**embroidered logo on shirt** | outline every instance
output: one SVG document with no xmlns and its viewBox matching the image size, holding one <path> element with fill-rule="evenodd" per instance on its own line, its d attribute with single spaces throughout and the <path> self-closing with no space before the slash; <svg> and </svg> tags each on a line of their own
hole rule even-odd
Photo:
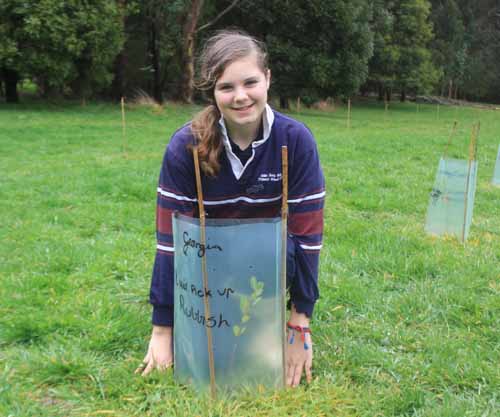
<svg viewBox="0 0 500 417">
<path fill-rule="evenodd" d="M 264 185 L 262 184 L 255 184 L 246 189 L 246 193 L 249 194 L 256 194 L 263 190 L 264 189 Z"/>
<path fill-rule="evenodd" d="M 281 173 L 264 173 L 259 175 L 258 181 L 266 182 L 273 181 L 281 181 L 282 175 Z"/>
</svg>

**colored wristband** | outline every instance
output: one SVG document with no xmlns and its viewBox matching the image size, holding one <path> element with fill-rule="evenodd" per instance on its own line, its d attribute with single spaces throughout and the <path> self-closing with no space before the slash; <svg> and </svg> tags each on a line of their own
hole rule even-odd
<svg viewBox="0 0 500 417">
<path fill-rule="evenodd" d="M 290 322 L 287 322 L 287 328 L 292 331 L 292 335 L 289 341 L 290 345 L 294 343 L 295 336 L 295 332 L 297 332 L 301 335 L 301 339 L 304 344 L 304 349 L 307 350 L 309 349 L 309 345 L 307 343 L 305 339 L 305 334 L 307 333 L 312 334 L 312 333 L 309 327 L 306 327 L 295 325 L 290 324 Z"/>
</svg>

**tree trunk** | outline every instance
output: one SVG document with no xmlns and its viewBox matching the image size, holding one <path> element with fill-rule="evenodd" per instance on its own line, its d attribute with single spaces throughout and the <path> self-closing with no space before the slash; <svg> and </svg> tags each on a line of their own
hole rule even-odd
<svg viewBox="0 0 500 417">
<path fill-rule="evenodd" d="M 153 71 L 153 96 L 155 100 L 159 103 L 163 103 L 163 98 L 161 82 L 160 65 L 157 36 L 157 30 L 156 23 L 153 21 L 151 25 L 151 30 L 150 34 L 151 36 L 150 51 L 152 63 Z"/>
<path fill-rule="evenodd" d="M 193 0 L 183 29 L 183 75 L 181 91 L 182 100 L 187 103 L 192 103 L 193 99 L 194 85 L 194 53 L 196 33 L 196 28 L 203 5 L 204 0 Z"/>
<path fill-rule="evenodd" d="M 406 92 L 405 88 L 402 88 L 401 92 L 400 99 L 401 102 L 405 102 L 406 100 Z"/>
<path fill-rule="evenodd" d="M 123 45 L 120 53 L 116 57 L 113 66 L 113 72 L 114 76 L 111 87 L 111 94 L 114 100 L 120 101 L 125 95 L 125 70 L 127 62 L 127 56 L 125 52 L 125 45 Z M 121 15 L 119 19 L 123 33 L 125 33 L 126 21 L 126 0 L 118 0 L 117 2 L 119 7 L 121 11 Z"/>
<path fill-rule="evenodd" d="M 122 50 L 115 59 L 113 71 L 114 75 L 111 88 L 111 93 L 114 100 L 118 101 L 125 96 L 125 69 L 127 61 L 127 57 L 124 50 Z"/>
<path fill-rule="evenodd" d="M 384 88 L 382 83 L 378 83 L 378 101 L 384 101 Z"/>
<path fill-rule="evenodd" d="M 283 109 L 289 109 L 289 99 L 286 97 L 280 95 L 280 108 Z"/>
<path fill-rule="evenodd" d="M 5 84 L 5 95 L 7 103 L 15 103 L 19 102 L 19 97 L 17 89 L 17 85 L 19 80 L 19 75 L 17 71 L 5 68 L 1 71 L 3 72 L 3 77 Z"/>
</svg>

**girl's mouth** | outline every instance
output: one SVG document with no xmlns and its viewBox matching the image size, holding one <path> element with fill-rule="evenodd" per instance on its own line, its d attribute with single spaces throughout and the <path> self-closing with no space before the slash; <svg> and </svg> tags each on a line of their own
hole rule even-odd
<svg viewBox="0 0 500 417">
<path fill-rule="evenodd" d="M 246 110 L 250 109 L 253 105 L 253 103 L 249 105 L 244 107 L 237 108 L 233 108 L 233 110 L 240 112 L 246 111 Z"/>
</svg>

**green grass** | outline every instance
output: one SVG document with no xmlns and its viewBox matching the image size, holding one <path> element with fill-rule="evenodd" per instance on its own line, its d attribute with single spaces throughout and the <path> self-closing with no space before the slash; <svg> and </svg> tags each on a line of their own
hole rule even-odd
<svg viewBox="0 0 500 417">
<path fill-rule="evenodd" d="M 186 387 L 175 385 L 171 371 L 143 379 L 132 373 L 145 352 L 150 330 L 149 283 L 155 247 L 154 237 L 156 184 L 163 151 L 172 132 L 194 114 L 197 108 L 169 105 L 159 114 L 146 107 L 127 109 L 127 153 L 123 153 L 120 107 L 95 103 L 87 106 L 32 104 L 0 106 L 0 416 L 288 416 L 495 416 L 500 406 L 500 189 L 490 185 L 500 134 L 500 111 L 440 107 L 439 119 L 435 105 L 393 104 L 386 115 L 382 104 L 353 104 L 351 129 L 347 129 L 345 108 L 332 112 L 306 110 L 292 115 L 307 123 L 317 138 L 328 190 L 320 282 L 321 294 L 313 323 L 315 348 L 314 381 L 295 390 L 276 392 L 246 392 L 212 403 Z M 457 134 L 448 154 L 465 159 L 472 124 L 480 119 L 478 182 L 472 227 L 467 244 L 427 236 L 424 231 L 425 215 L 438 162 L 455 118 L 459 121 Z"/>
</svg>

